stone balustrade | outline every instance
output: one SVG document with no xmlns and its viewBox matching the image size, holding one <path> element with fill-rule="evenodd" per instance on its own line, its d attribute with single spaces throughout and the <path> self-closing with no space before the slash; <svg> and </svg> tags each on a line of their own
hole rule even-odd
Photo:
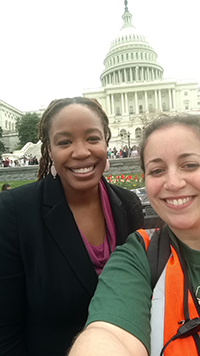
<svg viewBox="0 0 200 356">
<path fill-rule="evenodd" d="M 38 165 L 29 165 L 31 166 L 8 167 L 4 168 L 4 167 L 0 168 L 0 182 L 5 182 L 16 181 L 23 180 L 21 181 L 30 180 L 37 180 Z M 110 164 L 110 168 L 105 174 L 117 175 L 126 174 L 137 173 L 141 172 L 140 165 L 140 161 L 139 157 L 134 157 L 130 158 L 109 159 Z"/>
</svg>

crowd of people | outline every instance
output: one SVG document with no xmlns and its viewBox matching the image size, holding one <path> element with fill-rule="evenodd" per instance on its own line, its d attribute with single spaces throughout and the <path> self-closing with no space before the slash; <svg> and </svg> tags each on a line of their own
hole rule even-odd
<svg viewBox="0 0 200 356">
<path fill-rule="evenodd" d="M 107 150 L 107 156 L 109 159 L 122 158 L 133 157 L 137 157 L 139 154 L 139 147 L 135 145 L 129 148 L 128 147 L 126 144 L 123 148 L 124 149 L 117 150 L 115 146 L 113 149 L 109 148 Z"/>
<path fill-rule="evenodd" d="M 32 156 L 30 153 L 30 155 L 21 157 L 17 160 L 12 160 L 7 157 L 1 159 L 0 163 L 2 167 L 10 167 L 23 166 L 34 165 L 38 165 L 38 160 L 36 156 Z"/>
</svg>

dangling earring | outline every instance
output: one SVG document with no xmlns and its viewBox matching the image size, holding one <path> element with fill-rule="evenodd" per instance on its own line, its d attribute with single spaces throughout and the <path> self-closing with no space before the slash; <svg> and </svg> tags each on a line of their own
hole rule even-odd
<svg viewBox="0 0 200 356">
<path fill-rule="evenodd" d="M 108 159 L 107 158 L 106 164 L 104 170 L 104 172 L 108 171 L 110 168 L 110 163 Z"/>
<path fill-rule="evenodd" d="M 56 179 L 57 172 L 56 169 L 54 165 L 54 161 L 52 159 L 51 172 L 51 173 L 53 177 L 53 179 Z"/>
</svg>

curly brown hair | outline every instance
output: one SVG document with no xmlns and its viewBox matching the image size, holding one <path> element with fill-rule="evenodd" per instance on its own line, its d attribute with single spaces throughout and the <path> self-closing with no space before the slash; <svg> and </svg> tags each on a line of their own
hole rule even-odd
<svg viewBox="0 0 200 356">
<path fill-rule="evenodd" d="M 51 102 L 43 114 L 39 123 L 38 124 L 38 136 L 42 143 L 41 148 L 41 157 L 39 163 L 38 180 L 45 178 L 49 174 L 52 165 L 52 161 L 49 155 L 49 149 L 48 151 L 49 143 L 49 133 L 51 126 L 52 121 L 54 116 L 62 109 L 67 106 L 74 104 L 78 104 L 86 106 L 92 111 L 97 114 L 101 121 L 103 126 L 105 138 L 107 145 L 111 137 L 111 132 L 109 126 L 109 121 L 107 116 L 105 112 L 99 102 L 95 99 L 84 97 L 74 97 L 72 98 L 68 98 L 58 99 Z"/>
</svg>

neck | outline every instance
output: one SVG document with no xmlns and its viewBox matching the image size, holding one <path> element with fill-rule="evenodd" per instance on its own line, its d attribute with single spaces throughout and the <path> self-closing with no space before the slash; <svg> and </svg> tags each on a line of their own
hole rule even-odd
<svg viewBox="0 0 200 356">
<path fill-rule="evenodd" d="M 181 241 L 189 247 L 194 250 L 200 251 L 200 231 L 196 231 L 196 229 L 182 230 L 177 230 L 173 228 L 170 227 L 173 232 L 180 241 Z"/>
<path fill-rule="evenodd" d="M 75 191 L 71 190 L 69 191 L 65 191 L 65 195 L 68 203 L 70 205 L 76 206 L 76 205 L 80 207 L 81 206 L 87 206 L 87 207 L 96 203 L 99 203 L 100 200 L 99 187 L 97 186 L 92 189 L 84 191 Z"/>
</svg>

